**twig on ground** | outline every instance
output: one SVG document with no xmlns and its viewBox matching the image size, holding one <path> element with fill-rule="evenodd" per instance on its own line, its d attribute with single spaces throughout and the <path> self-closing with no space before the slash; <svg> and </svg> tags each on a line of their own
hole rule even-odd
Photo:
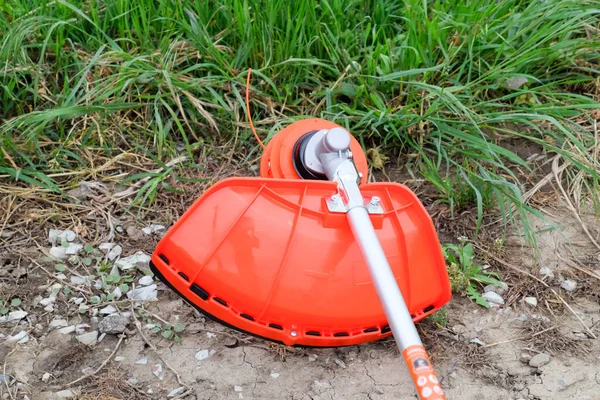
<svg viewBox="0 0 600 400">
<path fill-rule="evenodd" d="M 521 274 L 523 274 L 532 278 L 540 283 L 554 294 L 557 299 L 561 301 L 568 310 L 575 316 L 582 326 L 592 338 L 597 339 L 597 337 L 591 330 L 564 299 L 564 298 L 553 289 L 545 282 L 534 275 L 515 266 L 505 261 L 500 259 L 491 253 L 480 246 L 476 244 L 473 245 L 486 254 L 491 258 L 503 265 Z"/>
<path fill-rule="evenodd" d="M 91 377 L 93 376 L 103 369 L 106 365 L 113 357 L 119 348 L 125 336 L 126 335 L 120 335 L 119 341 L 118 342 L 113 351 L 95 371 L 88 375 L 81 376 L 81 377 L 64 386 L 69 387 L 81 381 Z"/>
<path fill-rule="evenodd" d="M 515 338 L 502 341 L 489 344 L 483 346 L 481 346 L 485 348 L 492 347 L 499 345 L 521 340 L 524 339 L 521 337 L 517 337 L 519 338 Z M 557 328 L 561 326 L 562 325 L 555 325 L 553 326 L 545 329 L 541 331 L 531 335 L 526 339 L 530 339 L 549 331 Z"/>
</svg>

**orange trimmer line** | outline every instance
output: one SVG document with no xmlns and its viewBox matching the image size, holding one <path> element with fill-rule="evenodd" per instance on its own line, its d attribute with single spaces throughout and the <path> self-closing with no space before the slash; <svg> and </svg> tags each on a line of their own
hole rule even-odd
<svg viewBox="0 0 600 400">
<path fill-rule="evenodd" d="M 246 84 L 246 93 L 245 91 L 246 97 L 246 104 L 247 114 L 252 133 L 262 148 L 264 150 L 265 150 L 265 146 L 264 144 L 258 135 L 253 124 L 253 123 L 250 110 L 249 97 L 249 93 L 251 73 L 251 68 L 248 68 Z"/>
</svg>

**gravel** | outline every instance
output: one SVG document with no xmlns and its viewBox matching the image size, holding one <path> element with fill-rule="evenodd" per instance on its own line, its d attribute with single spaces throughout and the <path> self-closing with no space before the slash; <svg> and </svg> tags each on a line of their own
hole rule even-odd
<svg viewBox="0 0 600 400">
<path fill-rule="evenodd" d="M 561 288 L 569 292 L 574 291 L 577 287 L 577 282 L 567 279 L 568 280 L 564 280 L 561 284 Z"/>
<path fill-rule="evenodd" d="M 524 302 L 529 306 L 533 307 L 533 308 L 537 307 L 538 303 L 538 301 L 536 297 L 525 297 Z"/>
<path fill-rule="evenodd" d="M 541 353 L 532 357 L 530 361 L 529 360 L 529 365 L 532 367 L 538 368 L 543 366 L 547 364 L 551 361 L 551 356 L 545 353 Z"/>
<path fill-rule="evenodd" d="M 113 334 L 117 334 L 122 333 L 126 330 L 130 320 L 128 316 L 116 313 L 103 318 L 99 323 L 98 328 L 101 333 Z"/>
<path fill-rule="evenodd" d="M 498 293 L 494 292 L 486 292 L 482 295 L 488 302 L 499 305 L 503 305 L 505 303 L 504 300 Z"/>
</svg>

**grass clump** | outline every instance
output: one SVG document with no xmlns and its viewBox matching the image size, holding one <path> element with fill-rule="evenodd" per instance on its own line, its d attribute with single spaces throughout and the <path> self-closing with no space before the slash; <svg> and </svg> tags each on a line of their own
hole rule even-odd
<svg viewBox="0 0 600 400">
<path fill-rule="evenodd" d="M 523 220 L 530 209 L 522 200 L 524 185 L 520 175 L 533 171 L 523 154 L 508 149 L 505 142 L 518 140 L 536 144 L 544 154 L 558 154 L 573 165 L 567 173 L 574 181 L 580 172 L 586 176 L 582 188 L 597 196 L 599 172 L 594 133 L 582 126 L 598 109 L 599 31 L 600 11 L 594 1 L 459 0 L 454 2 L 326 0 L 321 2 L 270 0 L 181 1 L 153 0 L 107 0 L 99 3 L 79 0 L 17 0 L 4 5 L 0 17 L 0 144 L 0 177 L 60 193 L 64 186 L 61 171 L 91 168 L 96 156 L 114 157 L 124 151 L 146 148 L 162 163 L 186 152 L 190 157 L 204 145 L 235 138 L 250 139 L 245 123 L 244 84 L 247 66 L 254 69 L 252 109 L 260 133 L 269 140 L 285 124 L 299 118 L 318 115 L 347 127 L 368 149 L 379 145 L 395 154 L 409 154 L 408 167 L 435 183 L 441 200 L 453 205 L 476 204 L 480 222 L 485 207 L 499 207 L 507 223 L 515 214 Z M 152 185 L 147 193 L 161 189 L 159 185 Z"/>
<path fill-rule="evenodd" d="M 481 291 L 483 285 L 491 284 L 501 286 L 499 274 L 491 271 L 486 271 L 482 265 L 475 265 L 473 245 L 469 243 L 462 242 L 458 245 L 452 244 L 444 244 L 442 247 L 445 258 L 447 262 L 447 267 L 450 281 L 453 292 L 464 293 L 470 299 L 482 306 L 489 308 L 490 306 L 489 302 L 482 296 Z"/>
</svg>

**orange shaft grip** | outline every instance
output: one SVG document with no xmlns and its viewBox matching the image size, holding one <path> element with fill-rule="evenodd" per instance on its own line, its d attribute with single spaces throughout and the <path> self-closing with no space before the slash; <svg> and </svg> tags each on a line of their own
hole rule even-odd
<svg viewBox="0 0 600 400">
<path fill-rule="evenodd" d="M 423 346 L 421 345 L 413 345 L 406 348 L 403 352 L 403 356 L 411 375 L 419 395 L 419 399 L 424 400 L 446 400 L 438 380 L 432 367 L 431 363 Z"/>
</svg>

